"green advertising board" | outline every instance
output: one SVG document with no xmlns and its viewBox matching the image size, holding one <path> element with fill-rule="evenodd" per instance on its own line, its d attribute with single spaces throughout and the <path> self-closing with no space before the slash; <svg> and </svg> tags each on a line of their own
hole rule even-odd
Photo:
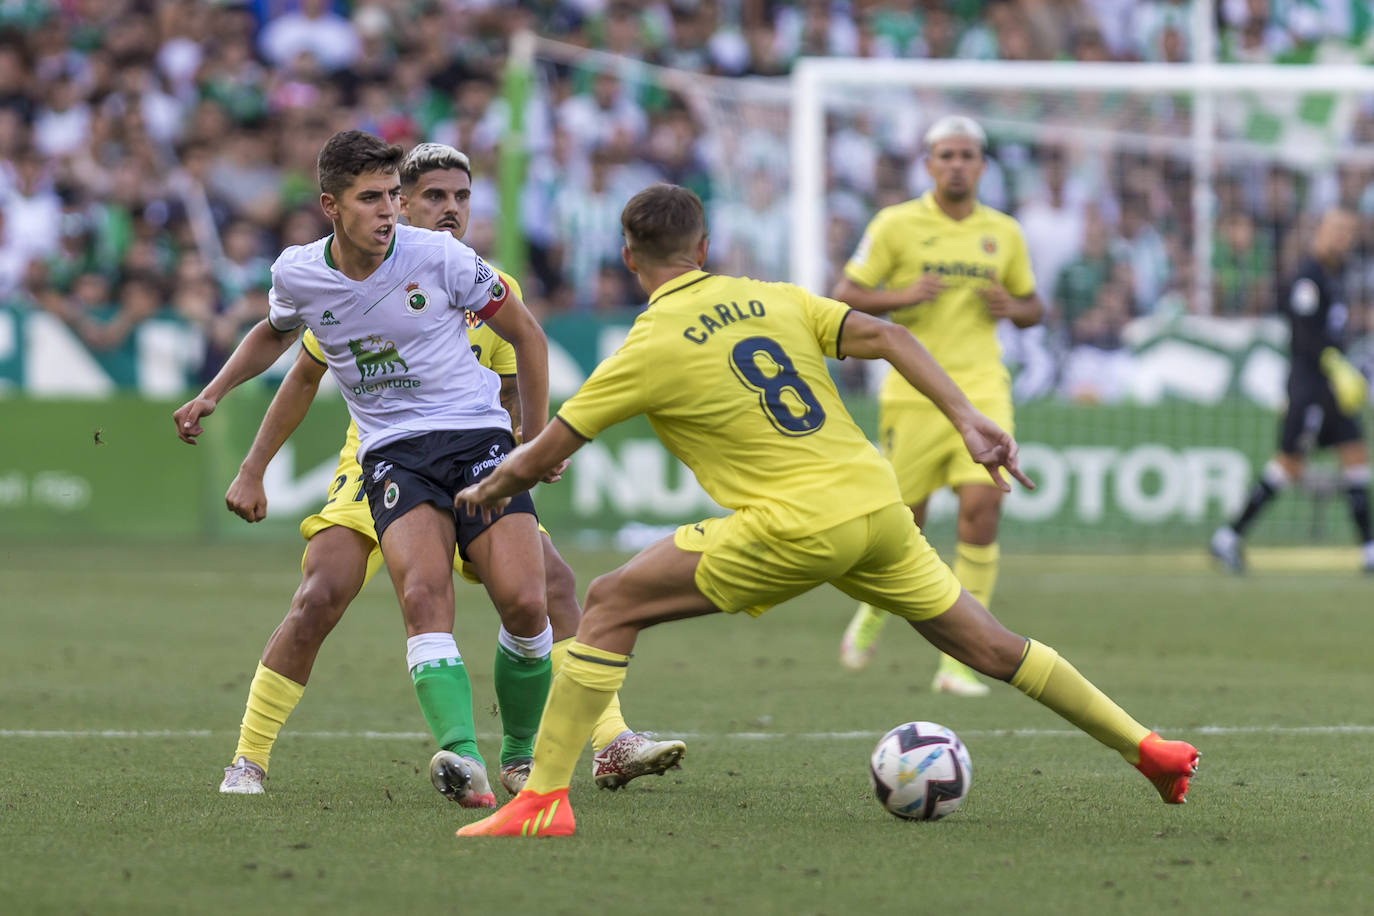
<svg viewBox="0 0 1374 916">
<path fill-rule="evenodd" d="M 348 421 L 339 397 L 322 397 L 266 473 L 269 517 L 250 526 L 225 510 L 222 497 L 252 439 L 271 392 L 264 386 L 237 392 L 205 422 L 206 432 L 196 447 L 184 446 L 174 435 L 171 413 L 176 404 L 125 397 L 94 401 L 0 400 L 0 423 L 6 431 L 6 447 L 0 458 L 0 534 L 27 538 L 112 537 L 258 537 L 295 538 L 299 521 L 323 504 Z M 1179 402 L 1150 407 L 1035 403 L 1019 409 L 1017 431 L 1024 468 L 1039 483 L 1035 492 L 1015 491 L 1005 504 L 1004 540 L 1010 543 L 1059 549 L 1196 546 L 1211 528 L 1243 502 L 1255 469 L 1271 452 L 1276 415 L 1244 402 L 1207 406 Z M 661 447 L 642 417 L 608 431 L 576 454 L 562 483 L 538 486 L 535 497 L 544 522 L 555 534 L 632 546 L 673 526 L 723 511 L 706 496 L 689 472 Z M 1347 543 L 1350 535 L 1342 503 L 1324 490 L 1319 484 L 1281 499 L 1256 532 L 1261 541 Z M 937 540 L 950 532 L 954 500 L 947 492 L 933 499 L 929 527 Z M 871 434 L 877 409 L 870 400 L 851 401 L 855 417 Z"/>
</svg>

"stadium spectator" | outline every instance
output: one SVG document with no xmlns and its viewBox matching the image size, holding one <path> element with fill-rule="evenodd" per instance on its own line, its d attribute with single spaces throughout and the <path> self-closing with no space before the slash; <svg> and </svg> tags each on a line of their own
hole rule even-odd
<svg viewBox="0 0 1374 916">
<path fill-rule="evenodd" d="M 265 58 L 272 64 L 280 66 L 297 61 L 302 53 L 311 56 L 320 66 L 329 71 L 342 70 L 356 59 L 360 50 L 360 38 L 356 28 L 350 21 L 330 10 L 330 0 L 299 0 L 299 8 L 270 20 L 261 31 L 259 46 Z"/>
</svg>

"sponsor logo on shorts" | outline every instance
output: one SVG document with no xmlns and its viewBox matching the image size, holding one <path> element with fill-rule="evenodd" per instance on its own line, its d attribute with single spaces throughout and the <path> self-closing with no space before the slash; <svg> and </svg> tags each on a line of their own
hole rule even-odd
<svg viewBox="0 0 1374 916">
<path fill-rule="evenodd" d="M 503 447 L 498 443 L 491 446 L 489 450 L 489 457 L 482 461 L 472 465 L 470 473 L 475 476 L 500 465 L 507 457 L 503 450 Z"/>
<path fill-rule="evenodd" d="M 405 308 L 408 313 L 414 315 L 420 315 L 427 310 L 430 300 L 429 294 L 416 283 L 412 282 L 406 285 L 405 292 Z"/>
<path fill-rule="evenodd" d="M 381 480 L 392 468 L 394 464 L 390 462 L 383 461 L 378 464 L 374 470 L 373 477 L 374 482 Z"/>
<path fill-rule="evenodd" d="M 391 509 L 395 507 L 399 499 L 400 492 L 398 484 L 389 480 L 385 484 L 383 504 L 386 509 Z"/>
</svg>

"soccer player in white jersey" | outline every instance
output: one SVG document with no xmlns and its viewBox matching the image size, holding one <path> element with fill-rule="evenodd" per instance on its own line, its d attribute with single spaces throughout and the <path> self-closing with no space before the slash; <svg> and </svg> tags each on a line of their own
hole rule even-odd
<svg viewBox="0 0 1374 916">
<path fill-rule="evenodd" d="M 549 690 L 552 631 L 547 617 L 543 551 L 528 491 L 495 519 L 453 510 L 455 492 L 492 472 L 514 446 L 509 415 L 499 404 L 499 377 L 479 365 L 468 345 L 466 311 L 471 311 L 513 346 L 524 434 L 535 435 L 547 422 L 547 348 L 542 330 L 519 298 L 472 250 L 446 233 L 398 225 L 402 149 L 362 131 L 343 131 L 327 140 L 319 156 L 320 202 L 334 229 L 330 237 L 285 250 L 273 266 L 269 317 L 254 327 L 203 391 L 173 414 L 179 438 L 191 444 L 203 432 L 201 422 L 230 390 L 269 368 L 306 326 L 312 332 L 359 428 L 359 456 L 375 530 L 404 615 L 409 670 L 435 676 L 417 695 L 428 718 L 427 699 L 441 705 L 453 697 L 442 676 L 462 668 L 453 635 L 454 596 L 451 572 L 455 546 L 482 580 L 502 620 L 499 642 L 517 665 L 529 696 L 542 700 Z M 457 758 L 440 772 L 449 783 L 439 789 L 454 799 L 467 795 L 475 774 Z"/>
<path fill-rule="evenodd" d="M 382 564 L 357 458 L 357 426 L 350 426 L 331 485 L 328 503 L 300 524 L 307 544 L 302 563 L 302 580 L 287 615 L 268 642 L 252 681 L 233 761 L 227 768 L 219 791 L 232 794 L 261 794 L 272 749 L 286 720 L 301 699 L 319 650 L 358 593 Z M 250 523 L 265 519 L 268 507 L 263 478 L 267 465 L 304 418 L 327 368 L 309 331 L 300 354 L 274 396 L 251 447 L 225 497 L 230 510 Z M 456 766 L 467 766 L 473 775 L 467 793 L 454 799 L 466 807 L 484 807 L 493 800 L 484 761 L 476 746 L 470 687 L 462 665 L 414 671 L 413 680 L 440 749 L 431 763 L 432 778 L 441 791 L 451 783 L 446 774 Z M 446 231 L 461 241 L 469 224 L 472 178 L 469 157 L 447 144 L 419 143 L 401 163 L 401 213 L 408 225 Z M 598 785 L 614 789 L 639 776 L 660 773 L 675 765 L 685 750 L 682 741 L 661 741 L 629 728 L 614 698 L 593 732 L 593 775 Z M 498 647 L 494 683 L 503 726 L 499 781 L 514 796 L 529 775 L 533 736 L 528 734 L 530 698 L 523 696 L 518 667 Z M 580 618 L 574 574 L 542 529 L 548 611 L 555 638 L 552 660 L 556 675 Z M 513 348 L 480 322 L 469 321 L 469 343 L 480 364 L 501 375 L 501 401 L 519 428 L 518 395 Z M 448 703 L 429 703 L 425 693 L 437 677 L 446 689 Z M 456 554 L 454 567 L 470 581 L 480 584 Z M 497 271 L 518 296 L 517 279 Z"/>
</svg>

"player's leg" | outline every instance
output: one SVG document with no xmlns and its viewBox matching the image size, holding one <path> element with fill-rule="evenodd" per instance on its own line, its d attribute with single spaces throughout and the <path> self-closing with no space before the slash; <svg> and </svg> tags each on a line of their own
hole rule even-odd
<svg viewBox="0 0 1374 916">
<path fill-rule="evenodd" d="M 431 502 L 420 502 L 384 527 L 381 537 L 382 549 L 402 611 L 407 636 L 406 657 L 419 707 L 440 748 L 431 761 L 431 780 L 441 793 L 466 807 L 493 807 L 495 802 L 476 743 L 470 679 L 453 637 L 454 603 L 451 569 L 456 540 L 452 509 L 443 509 Z"/>
<path fill-rule="evenodd" d="M 460 514 L 460 539 L 465 556 L 488 592 L 501 620 L 493 670 L 493 679 L 503 731 L 500 755 L 501 768 L 516 767 L 531 759 L 534 739 L 551 683 L 551 652 L 554 636 L 546 610 L 546 589 L 543 546 L 536 517 L 528 511 L 508 511 L 483 528 L 479 517 Z M 467 540 L 475 526 L 481 529 Z"/>
<path fill-rule="evenodd" d="M 1336 449 L 1341 467 L 1341 480 L 1362 547 L 1362 569 L 1367 573 L 1374 573 L 1374 538 L 1371 534 L 1371 519 L 1369 499 L 1370 469 L 1368 451 L 1362 439 L 1353 439 L 1337 445 Z"/>
<path fill-rule="evenodd" d="M 308 541 L 302 565 L 302 578 L 285 618 L 270 637 L 251 682 L 233 763 L 227 768 L 219 791 L 232 794 L 258 794 L 268 769 L 271 750 L 285 722 L 301 698 L 320 647 L 363 586 L 376 545 L 371 538 L 351 528 L 331 524 L 313 533 Z"/>
<path fill-rule="evenodd" d="M 1000 552 L 997 541 L 1002 492 L 994 486 L 977 483 L 965 483 L 957 487 L 958 500 L 957 539 L 953 571 L 956 578 L 984 607 L 990 606 L 998 575 Z M 989 692 L 988 686 L 978 679 L 972 669 L 947 654 L 941 653 L 937 672 L 932 683 L 932 690 L 962 696 L 983 696 Z"/>
<path fill-rule="evenodd" d="M 935 646 L 988 676 L 1003 680 L 1055 712 L 1103 744 L 1117 751 L 1125 760 L 1149 778 L 1167 804 L 1185 802 L 1189 778 L 1197 770 L 1198 751 L 1186 742 L 1163 740 L 1132 717 L 1048 646 L 1008 631 L 966 590 L 950 609 L 932 619 L 911 621 L 914 628 Z"/>
<path fill-rule="evenodd" d="M 674 765 L 682 755 L 683 742 L 675 740 L 661 740 L 649 734 L 633 731 L 624 718 L 618 693 L 612 695 L 605 709 L 593 727 L 591 738 L 593 753 L 593 777 L 599 787 L 614 790 L 641 776 L 661 774 Z M 572 570 L 556 549 L 547 533 L 541 529 L 544 557 L 548 612 L 555 642 L 551 651 L 552 675 L 556 678 L 563 665 L 581 617 L 581 608 L 577 601 L 575 577 Z M 509 778 L 503 765 L 501 782 L 513 795 L 523 787 L 529 768 L 518 774 L 513 771 Z"/>
<path fill-rule="evenodd" d="M 1305 454 L 1324 423 L 1324 412 L 1315 395 L 1290 379 L 1289 392 L 1289 405 L 1280 423 L 1278 451 L 1262 469 L 1240 513 L 1213 533 L 1209 545 L 1210 552 L 1226 569 L 1239 574 L 1245 567 L 1243 540 L 1250 526 L 1277 494 L 1302 476 Z"/>
<path fill-rule="evenodd" d="M 1187 780 L 1196 765 L 1196 750 L 1182 742 L 1163 742 L 1128 715 L 1048 647 L 1010 632 L 956 580 L 953 574 L 919 533 L 902 524 L 901 513 L 874 513 L 873 549 L 846 576 L 831 581 L 849 594 L 866 599 L 908 619 L 914 628 L 937 648 L 988 676 L 1007 681 L 1111 748 L 1150 778 L 1167 802 L 1181 802 L 1187 790 Z"/>
<path fill-rule="evenodd" d="M 524 791 L 494 815 L 458 830 L 459 836 L 500 835 L 541 836 L 570 835 L 574 829 L 574 819 L 566 797 L 575 765 L 596 721 L 624 681 L 633 647 L 641 629 L 664 622 L 717 613 L 718 609 L 697 587 L 695 576 L 700 554 L 679 549 L 672 538 L 665 538 L 645 549 L 621 567 L 592 581 L 577 636 L 569 647 L 568 656 L 550 693 L 534 749 L 534 768 Z"/>
</svg>

